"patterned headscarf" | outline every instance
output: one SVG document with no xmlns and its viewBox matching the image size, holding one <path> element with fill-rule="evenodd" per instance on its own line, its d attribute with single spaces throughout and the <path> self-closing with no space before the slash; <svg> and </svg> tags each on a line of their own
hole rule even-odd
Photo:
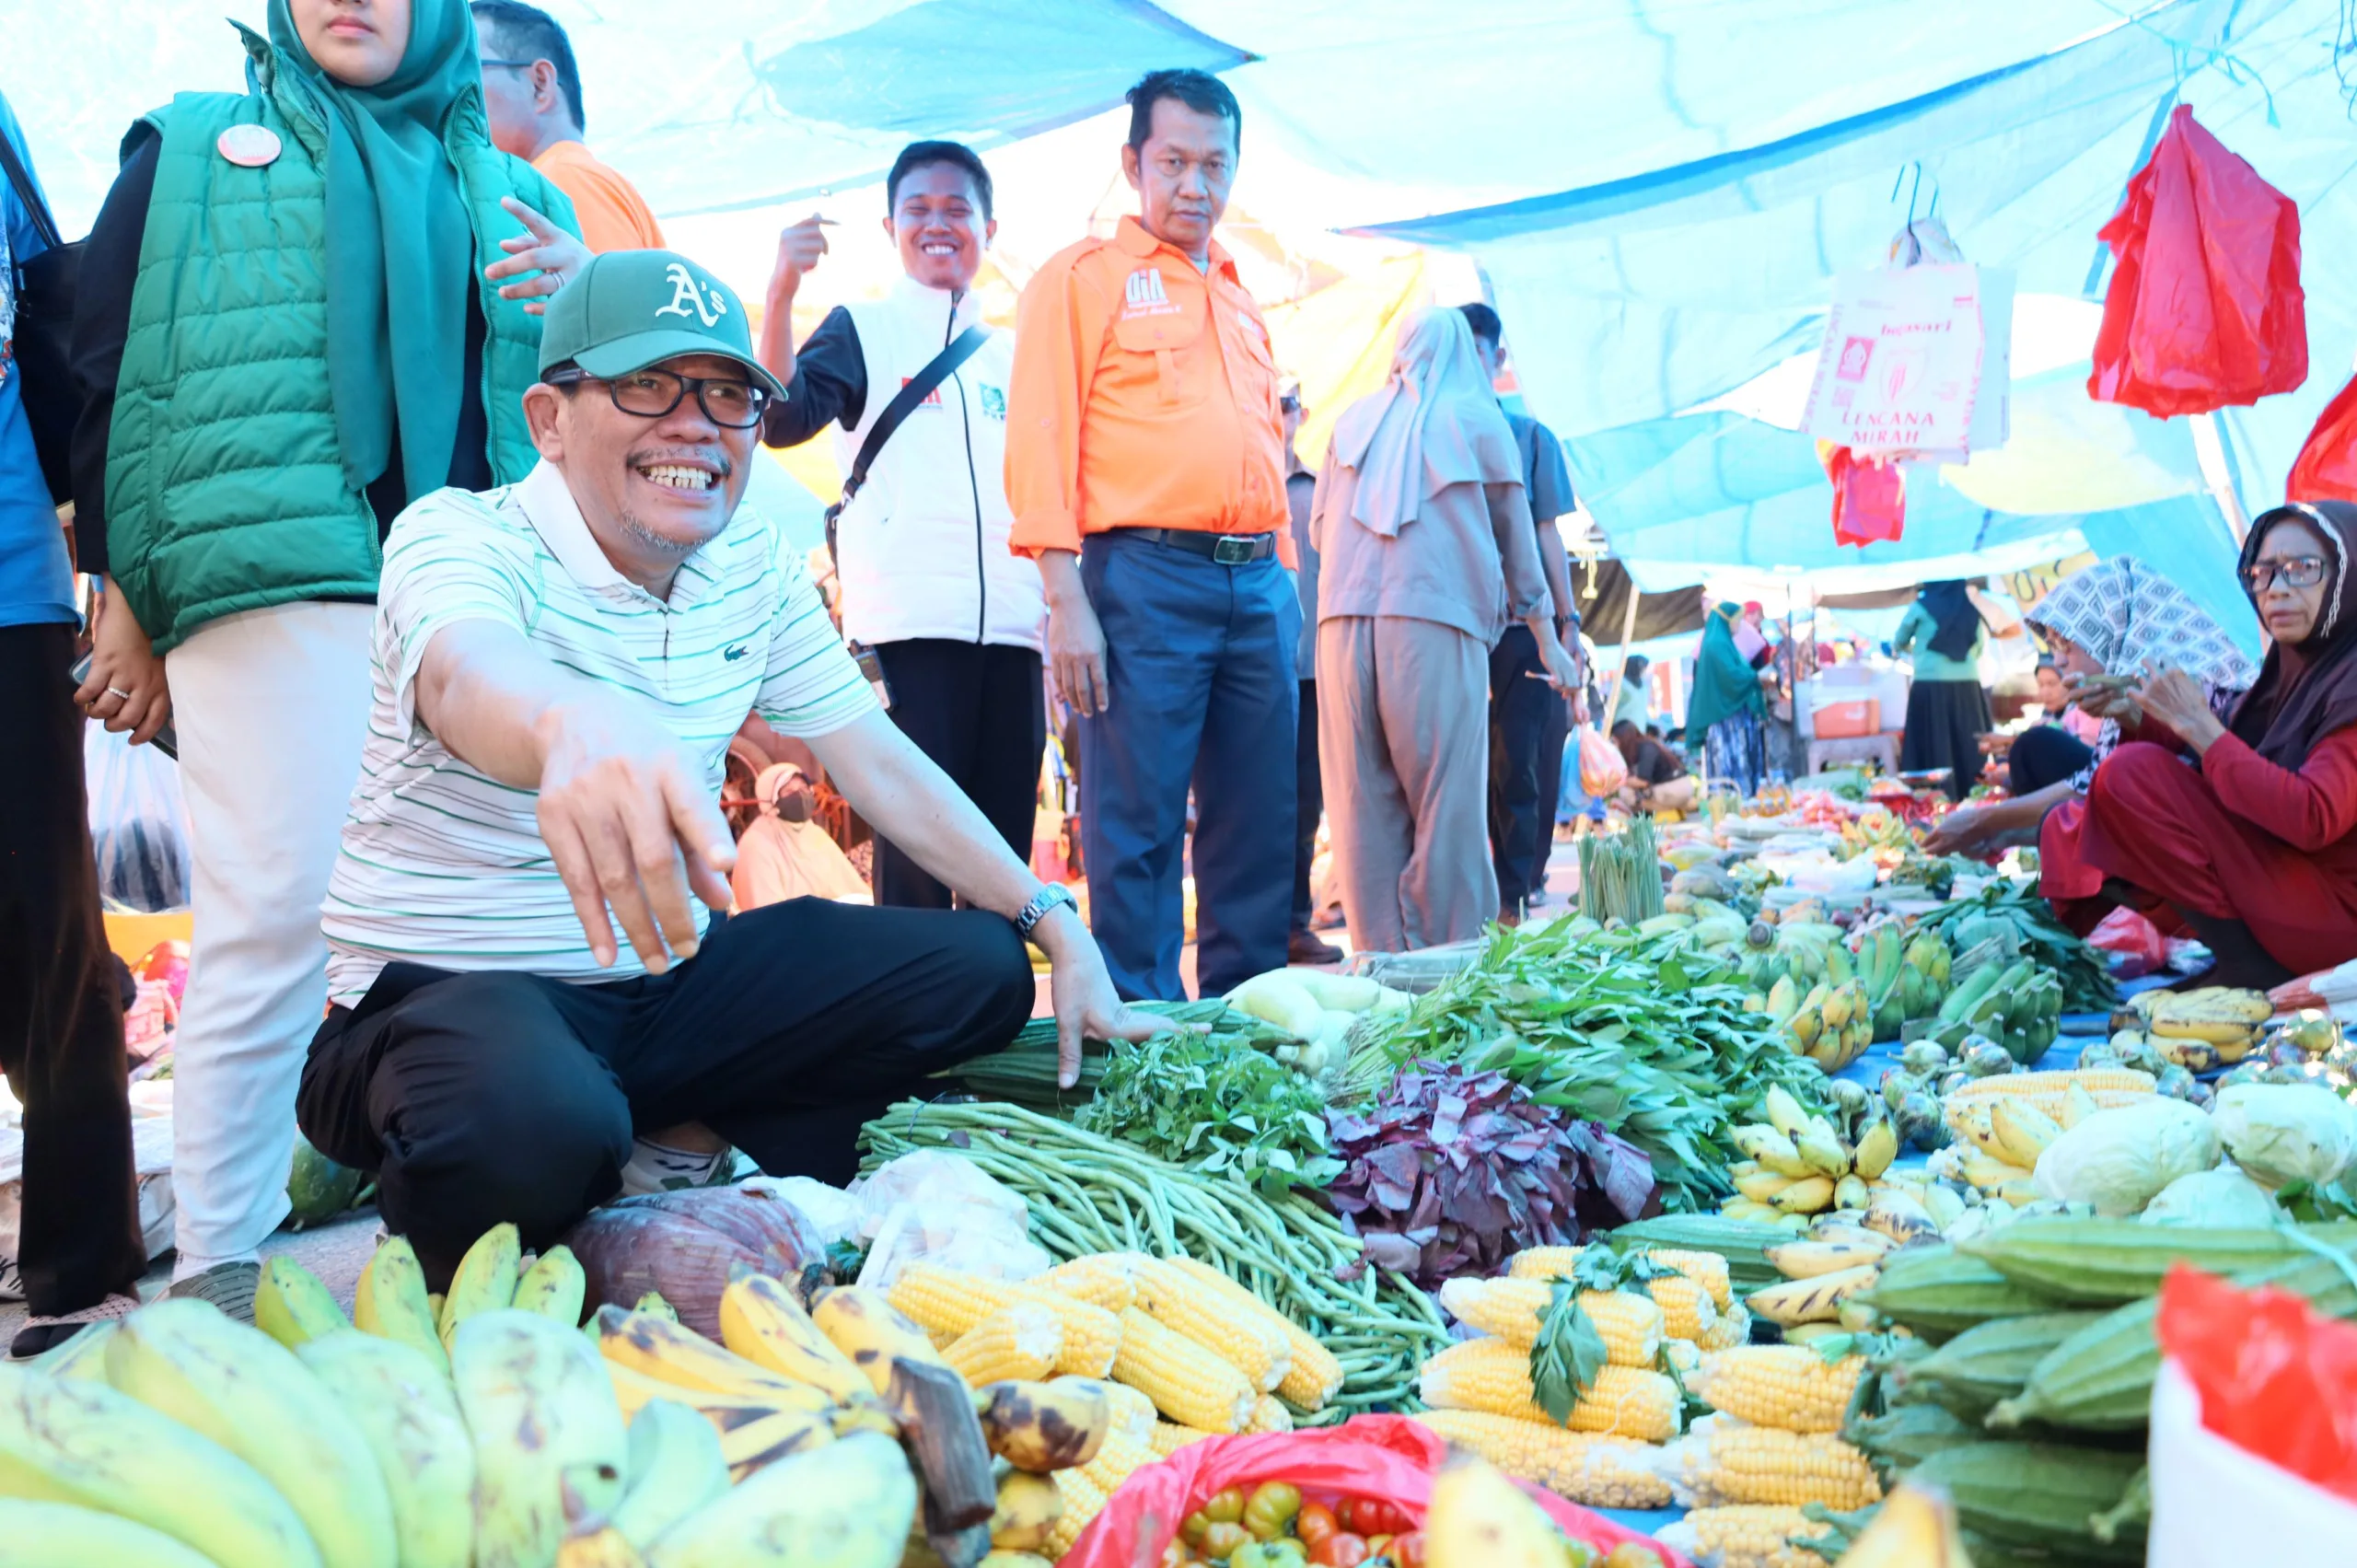
<svg viewBox="0 0 2357 1568">
<path fill-rule="evenodd" d="M 2087 568 L 2062 582 L 2024 617 L 2031 625 L 2058 633 L 2086 652 L 2109 674 L 2140 674 L 2145 665 L 2180 668 L 2203 686 L 2213 712 L 2231 711 L 2233 699 L 2251 685 L 2258 671 L 2213 619 L 2171 582 L 2131 556 L 2120 555 Z M 2095 743 L 2095 759 L 2073 782 L 2083 790 L 2096 765 L 2119 744 L 2118 724 L 2107 718 Z"/>
</svg>

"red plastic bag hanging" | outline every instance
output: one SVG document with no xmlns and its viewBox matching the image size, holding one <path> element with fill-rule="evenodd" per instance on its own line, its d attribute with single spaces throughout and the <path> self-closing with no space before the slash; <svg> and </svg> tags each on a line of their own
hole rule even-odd
<svg viewBox="0 0 2357 1568">
<path fill-rule="evenodd" d="M 2357 1328 L 2318 1316 L 2303 1296 L 2270 1286 L 2248 1293 L 2179 1262 L 2170 1268 L 2160 1296 L 2154 1333 L 2165 1354 L 2177 1362 L 2200 1396 L 2202 1425 L 2238 1447 L 2343 1497 L 2357 1499 Z"/>
<path fill-rule="evenodd" d="M 2357 377 L 2353 377 L 2322 412 L 2291 471 L 2286 487 L 2287 501 L 2357 500 Z"/>
<path fill-rule="evenodd" d="M 2131 179 L 2120 208 L 2098 234 L 2116 256 L 2087 390 L 2092 399 L 2134 406 L 2159 417 L 2201 412 L 2295 389 L 2305 380 L 2307 363 L 2297 206 L 2196 122 L 2189 106 L 2179 104 L 2146 166 Z"/>
<path fill-rule="evenodd" d="M 1387 1502 L 1401 1508 L 1421 1528 L 1429 1503 L 1433 1481 L 1448 1447 L 1430 1428 L 1402 1416 L 1361 1415 L 1337 1427 L 1202 1439 L 1131 1475 L 1059 1562 L 1059 1568 L 1134 1568 L 1139 1563 L 1155 1564 L 1187 1515 L 1228 1486 L 1248 1490 L 1262 1481 L 1286 1481 L 1311 1494 L 1326 1493 Z M 1684 1558 L 1658 1542 L 1550 1493 L 1525 1487 L 1563 1530 L 1605 1553 L 1624 1541 L 1655 1551 L 1666 1568 L 1689 1568 Z"/>
<path fill-rule="evenodd" d="M 1832 524 L 1836 543 L 1862 545 L 1879 540 L 1897 540 L 1903 536 L 1906 509 L 1906 493 L 1903 470 L 1898 463 L 1857 455 L 1851 447 L 1819 442 L 1819 453 L 1833 488 Z"/>
</svg>

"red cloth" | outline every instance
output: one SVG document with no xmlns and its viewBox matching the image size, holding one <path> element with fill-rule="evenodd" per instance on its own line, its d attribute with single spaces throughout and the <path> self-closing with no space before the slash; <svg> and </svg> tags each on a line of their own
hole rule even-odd
<svg viewBox="0 0 2357 1568">
<path fill-rule="evenodd" d="M 2121 746 L 2099 767 L 2074 833 L 2052 813 L 2041 833 L 2042 887 L 2050 897 L 2082 898 L 2112 876 L 2189 912 L 2242 921 L 2271 956 L 2295 971 L 2308 973 L 2357 957 L 2357 733 L 2348 728 L 2325 738 L 2296 773 L 2272 765 L 2231 734 L 2212 745 L 2198 772 L 2177 750 L 2144 740 Z"/>
</svg>

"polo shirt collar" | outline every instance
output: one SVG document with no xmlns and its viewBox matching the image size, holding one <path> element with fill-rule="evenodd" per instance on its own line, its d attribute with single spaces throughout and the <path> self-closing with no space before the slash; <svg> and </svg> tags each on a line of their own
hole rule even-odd
<svg viewBox="0 0 2357 1568">
<path fill-rule="evenodd" d="M 685 610 L 703 599 L 705 588 L 715 580 L 714 569 L 705 562 L 711 540 L 683 562 L 674 578 L 668 599 L 658 598 L 622 575 L 612 563 L 587 526 L 561 470 L 544 458 L 514 487 L 513 495 L 535 530 L 566 574 L 584 588 L 606 597 L 638 600 L 675 611 Z"/>
<path fill-rule="evenodd" d="M 1162 250 L 1178 257 L 1192 271 L 1196 265 L 1191 258 L 1145 230 L 1137 216 L 1126 215 L 1120 218 L 1114 241 L 1124 250 L 1144 260 Z M 1210 243 L 1207 253 L 1211 270 L 1225 273 L 1230 282 L 1239 282 L 1230 256 L 1214 238 Z"/>
</svg>

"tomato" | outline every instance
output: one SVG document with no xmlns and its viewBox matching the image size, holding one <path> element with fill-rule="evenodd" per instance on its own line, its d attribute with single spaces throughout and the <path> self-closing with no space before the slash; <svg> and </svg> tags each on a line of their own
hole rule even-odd
<svg viewBox="0 0 2357 1568">
<path fill-rule="evenodd" d="M 1402 1510 L 1388 1503 L 1374 1499 L 1355 1498 L 1344 1501 L 1340 1517 L 1343 1528 L 1364 1536 L 1382 1534 L 1395 1535 L 1411 1527 L 1411 1522 Z"/>
<path fill-rule="evenodd" d="M 1337 1532 L 1340 1527 L 1334 1510 L 1323 1504 L 1310 1504 L 1302 1507 L 1295 1521 L 1295 1534 L 1306 1547 L 1314 1548 L 1322 1540 Z"/>
<path fill-rule="evenodd" d="M 1268 1541 L 1252 1541 L 1240 1548 L 1229 1560 L 1228 1568 L 1306 1568 L 1306 1561 L 1299 1542 L 1290 1538 Z"/>
<path fill-rule="evenodd" d="M 1389 1554 L 1399 1568 L 1425 1568 L 1425 1547 L 1423 1532 L 1420 1530 L 1411 1530 L 1397 1536 L 1388 1548 Z"/>
<path fill-rule="evenodd" d="M 1201 1512 L 1210 1523 L 1235 1523 L 1240 1521 L 1246 1504 L 1246 1496 L 1241 1489 L 1231 1487 L 1215 1493 L 1203 1506 Z"/>
<path fill-rule="evenodd" d="M 1210 1524 L 1199 1547 L 1206 1559 L 1229 1559 L 1251 1539 L 1241 1524 L 1224 1521 Z"/>
<path fill-rule="evenodd" d="M 1317 1568 L 1359 1568 L 1371 1555 L 1365 1539 L 1353 1533 L 1338 1532 L 1326 1538 L 1311 1550 L 1308 1561 Z"/>
<path fill-rule="evenodd" d="M 1371 1557 L 1384 1558 L 1394 1538 L 1389 1534 L 1376 1534 L 1366 1537 Z"/>
<path fill-rule="evenodd" d="M 1256 1540 L 1270 1541 L 1285 1535 L 1303 1506 L 1299 1488 L 1285 1482 L 1265 1482 L 1255 1489 L 1246 1504 L 1239 1520 Z"/>
<path fill-rule="evenodd" d="M 1200 1546 L 1204 1532 L 1212 1522 L 1200 1510 L 1189 1515 L 1182 1522 L 1179 1532 L 1179 1540 L 1173 1545 Z"/>
<path fill-rule="evenodd" d="M 1187 1542 L 1182 1539 L 1175 1539 L 1165 1548 L 1159 1568 L 1187 1568 L 1193 1560 Z"/>
</svg>

